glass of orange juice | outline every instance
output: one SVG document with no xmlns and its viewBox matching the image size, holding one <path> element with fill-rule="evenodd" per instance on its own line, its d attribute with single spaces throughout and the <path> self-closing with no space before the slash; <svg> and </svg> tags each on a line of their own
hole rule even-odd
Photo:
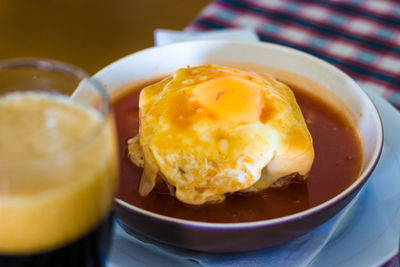
<svg viewBox="0 0 400 267">
<path fill-rule="evenodd" d="M 0 266 L 104 266 L 106 258 L 112 222 L 111 209 L 117 181 L 117 163 L 115 130 L 109 100 L 105 89 L 83 71 L 71 65 L 57 61 L 38 59 L 16 59 L 0 61 Z M 78 86 L 79 90 L 72 94 Z"/>
</svg>

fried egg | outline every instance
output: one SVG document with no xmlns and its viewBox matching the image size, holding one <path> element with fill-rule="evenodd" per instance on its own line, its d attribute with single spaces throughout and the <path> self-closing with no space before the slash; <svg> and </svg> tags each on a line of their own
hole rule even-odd
<svg viewBox="0 0 400 267">
<path fill-rule="evenodd" d="M 312 139 L 293 93 L 287 86 L 268 75 L 261 76 L 240 70 L 218 65 L 202 65 L 202 66 L 182 68 L 163 80 L 145 88 L 140 92 L 139 107 L 139 134 L 128 141 L 130 158 L 135 164 L 144 168 L 138 191 L 143 197 L 150 193 L 158 180 L 164 180 L 179 201 L 189 204 L 197 205 L 209 202 L 218 202 L 224 200 L 226 194 L 241 191 L 261 191 L 273 185 L 282 177 L 291 177 L 295 174 L 305 177 L 311 168 L 314 157 Z"/>
</svg>

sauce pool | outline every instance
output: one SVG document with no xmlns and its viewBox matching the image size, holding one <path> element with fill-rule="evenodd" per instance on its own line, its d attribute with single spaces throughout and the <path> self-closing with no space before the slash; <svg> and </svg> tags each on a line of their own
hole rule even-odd
<svg viewBox="0 0 400 267">
<path fill-rule="evenodd" d="M 113 100 L 113 106 L 117 128 L 120 158 L 120 180 L 118 198 L 128 203 L 146 210 L 172 217 L 196 221 L 213 222 L 224 222 L 228 223 L 263 220 L 285 216 L 305 210 L 318 205 L 332 198 L 350 186 L 358 176 L 361 164 L 362 154 L 361 146 L 355 130 L 344 116 L 342 116 L 333 108 L 300 88 L 289 84 L 295 95 L 313 139 L 315 158 L 312 169 L 306 181 L 292 183 L 282 188 L 270 188 L 258 193 L 228 195 L 224 202 L 213 204 L 206 204 L 198 206 L 187 205 L 167 194 L 152 192 L 147 197 L 141 197 L 138 192 L 139 183 L 142 173 L 142 169 L 134 165 L 130 160 L 128 156 L 127 140 L 136 135 L 139 129 L 138 106 L 140 89 L 159 80 L 148 82 L 136 83 Z"/>
</svg>

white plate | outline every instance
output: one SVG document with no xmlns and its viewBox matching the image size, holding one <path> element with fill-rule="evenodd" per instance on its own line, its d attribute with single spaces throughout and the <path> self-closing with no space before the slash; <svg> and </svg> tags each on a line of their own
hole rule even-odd
<svg viewBox="0 0 400 267">
<path fill-rule="evenodd" d="M 335 239 L 330 241 L 314 260 L 311 266 L 380 266 L 397 254 L 399 241 L 400 223 L 400 119 L 400 113 L 383 99 L 370 91 L 366 90 L 374 102 L 382 118 L 384 130 L 384 145 L 382 155 L 380 160 L 359 200 L 358 207 L 354 209 L 354 213 L 348 226 L 342 234 L 338 235 Z"/>
</svg>

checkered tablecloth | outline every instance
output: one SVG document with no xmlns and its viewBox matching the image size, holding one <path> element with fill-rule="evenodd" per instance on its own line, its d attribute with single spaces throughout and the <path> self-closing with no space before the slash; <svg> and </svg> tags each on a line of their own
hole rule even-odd
<svg viewBox="0 0 400 267">
<path fill-rule="evenodd" d="M 400 0 L 388 1 L 384 0 L 249 0 L 216 0 L 204 9 L 196 20 L 187 27 L 187 31 L 201 31 L 228 28 L 252 28 L 256 30 L 261 40 L 281 44 L 299 49 L 319 57 L 335 65 L 352 77 L 362 86 L 370 88 L 385 98 L 400 110 Z"/>
</svg>

